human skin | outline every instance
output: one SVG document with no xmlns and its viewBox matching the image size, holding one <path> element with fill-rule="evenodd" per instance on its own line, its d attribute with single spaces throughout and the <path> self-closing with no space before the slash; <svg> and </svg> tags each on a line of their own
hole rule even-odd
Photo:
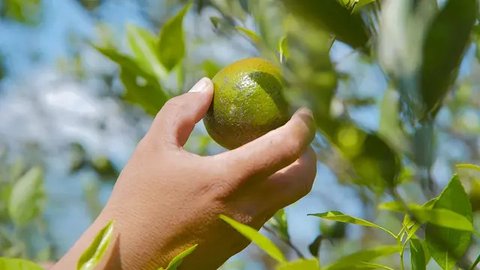
<svg viewBox="0 0 480 270">
<path fill-rule="evenodd" d="M 89 245 L 98 231 L 110 220 L 114 220 L 114 239 L 104 260 L 97 269 L 149 270 L 167 266 L 172 258 L 190 246 L 198 244 L 196 250 L 185 260 L 179 269 L 216 269 L 230 257 L 246 247 L 249 242 L 218 217 L 222 213 L 238 221 L 258 229 L 278 210 L 298 200 L 310 191 L 316 172 L 316 155 L 309 146 L 315 133 L 311 112 L 306 109 L 299 109 L 286 124 L 253 141 L 233 150 L 210 156 L 201 156 L 185 151 L 183 147 L 195 125 L 206 113 L 213 98 L 213 85 L 209 79 L 203 78 L 187 93 L 173 98 L 166 103 L 155 118 L 148 132 L 139 143 L 131 158 L 119 176 L 108 202 L 98 217 L 68 252 L 52 269 L 56 270 L 75 269 L 78 258 Z"/>
</svg>

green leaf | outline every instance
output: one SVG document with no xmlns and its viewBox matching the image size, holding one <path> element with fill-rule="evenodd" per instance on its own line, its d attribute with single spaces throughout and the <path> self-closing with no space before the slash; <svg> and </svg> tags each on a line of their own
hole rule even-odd
<svg viewBox="0 0 480 270">
<path fill-rule="evenodd" d="M 260 36 L 255 32 L 254 31 L 243 27 L 237 26 L 234 28 L 236 29 L 247 37 L 250 41 L 256 45 L 262 42 L 262 40 Z"/>
<path fill-rule="evenodd" d="M 44 269 L 40 266 L 30 261 L 16 258 L 12 258 L 0 257 L 0 269 L 11 270 L 42 270 Z"/>
<path fill-rule="evenodd" d="M 127 37 L 128 43 L 136 59 L 136 62 L 151 74 L 155 75 L 158 81 L 162 78 L 166 78 L 166 72 L 162 65 L 159 61 L 159 57 L 156 51 L 157 38 L 151 33 L 145 29 L 138 27 L 134 25 L 127 25 Z"/>
<path fill-rule="evenodd" d="M 145 79 L 145 77 L 134 74 L 123 68 L 120 72 L 120 79 L 127 90 L 124 96 L 124 99 L 132 103 L 140 105 L 147 113 L 153 116 L 161 109 L 169 97 L 167 95 L 163 90 L 160 85 L 151 81 Z"/>
<path fill-rule="evenodd" d="M 470 244 L 471 236 L 471 232 L 442 227 L 430 223 L 426 225 L 425 236 L 428 249 L 431 255 L 440 266 L 444 269 L 453 269 L 456 263 L 456 261 L 462 257 Z M 456 174 L 440 195 L 434 205 L 432 209 L 446 209 L 454 212 L 462 216 L 472 223 L 472 209 L 467 195 Z"/>
<path fill-rule="evenodd" d="M 198 245 L 196 244 L 185 250 L 173 258 L 172 260 L 167 267 L 166 270 L 177 270 L 177 269 L 181 264 L 185 258 L 191 254 L 196 249 Z M 161 270 L 162 268 L 158 269 Z"/>
<path fill-rule="evenodd" d="M 83 253 L 80 257 L 77 263 L 77 270 L 93 270 L 100 263 L 104 256 L 112 240 L 114 223 L 113 221 L 109 221 L 106 226 L 99 231 L 90 245 Z"/>
<path fill-rule="evenodd" d="M 408 149 L 408 142 L 401 127 L 401 123 L 399 117 L 399 96 L 397 91 L 392 88 L 388 88 L 385 92 L 382 100 L 380 110 L 381 110 L 380 117 L 379 129 L 378 131 L 382 138 L 383 138 L 393 146 L 394 146 L 396 150 L 400 152 Z"/>
<path fill-rule="evenodd" d="M 412 239 L 410 240 L 410 244 L 411 262 L 412 270 L 425 270 L 426 268 L 426 258 L 422 243 L 419 239 Z"/>
<path fill-rule="evenodd" d="M 124 97 L 129 102 L 140 105 L 145 111 L 151 115 L 155 115 L 169 98 L 169 96 L 163 89 L 157 79 L 142 67 L 137 64 L 137 62 L 130 57 L 122 54 L 114 49 L 94 46 L 98 51 L 120 66 L 120 78 L 126 89 Z"/>
<path fill-rule="evenodd" d="M 420 74 L 420 82 L 421 94 L 424 105 L 424 119 L 428 118 L 433 119 L 440 108 L 443 100 L 450 89 L 456 77 L 457 72 L 465 51 L 469 43 L 471 33 L 477 17 L 478 8 L 476 0 L 448 0 L 444 7 L 434 19 L 427 33 L 423 48 L 423 59 Z"/>
<path fill-rule="evenodd" d="M 409 211 L 414 215 L 416 219 L 422 223 L 429 223 L 448 228 L 459 230 L 468 231 L 472 232 L 474 230 L 472 222 L 469 219 L 462 215 L 450 210 L 441 208 L 430 209 L 420 205 L 414 204 L 408 204 Z M 381 209 L 398 212 L 405 212 L 405 210 L 401 204 L 397 202 L 391 202 L 387 203 L 383 203 L 378 206 L 379 209 Z"/>
<path fill-rule="evenodd" d="M 268 238 L 260 233 L 256 230 L 248 226 L 238 222 L 224 215 L 220 215 L 220 218 L 231 226 L 245 237 L 257 245 L 261 249 L 264 251 L 279 263 L 285 263 L 286 259 L 283 254 L 275 244 Z"/>
<path fill-rule="evenodd" d="M 159 50 L 160 61 L 163 65 L 168 71 L 172 70 L 183 58 L 185 55 L 185 46 L 183 26 L 183 20 L 185 15 L 191 7 L 191 2 L 182 8 L 175 16 L 167 21 L 163 26 L 159 34 L 158 50 Z"/>
<path fill-rule="evenodd" d="M 338 211 L 331 211 L 322 213 L 314 214 L 309 214 L 309 216 L 315 216 L 324 219 L 336 221 L 346 223 L 354 224 L 362 226 L 377 228 L 382 230 L 393 236 L 395 239 L 396 235 L 394 233 L 387 229 L 372 222 L 363 219 L 350 216 Z"/>
<path fill-rule="evenodd" d="M 284 63 L 287 58 L 288 60 L 289 56 L 288 43 L 287 36 L 283 36 L 280 40 L 278 44 L 278 49 L 280 61 L 282 63 Z"/>
<path fill-rule="evenodd" d="M 367 250 L 363 250 L 340 258 L 335 262 L 322 268 L 324 270 L 338 270 L 343 269 L 341 270 L 354 269 L 359 269 L 359 264 L 366 262 L 369 262 L 375 259 L 391 255 L 400 251 L 400 247 L 395 245 L 396 246 L 382 246 Z"/>
<path fill-rule="evenodd" d="M 471 164 L 457 164 L 454 166 L 458 169 L 467 169 L 474 170 L 480 172 L 480 167 L 479 165 Z"/>
<path fill-rule="evenodd" d="M 302 259 L 294 261 L 288 262 L 287 262 L 280 264 L 276 267 L 276 270 L 320 270 L 320 262 L 316 259 Z"/>
<path fill-rule="evenodd" d="M 120 68 L 126 70 L 130 73 L 140 76 L 144 77 L 148 81 L 151 83 L 158 83 L 157 78 L 150 73 L 143 67 L 138 64 L 136 60 L 129 56 L 123 54 L 117 50 L 113 48 L 107 48 L 101 47 L 94 45 L 92 45 L 96 50 L 108 58 L 112 61 L 119 65 Z"/>
<path fill-rule="evenodd" d="M 277 212 L 270 221 L 270 223 L 272 226 L 278 233 L 281 239 L 285 240 L 289 240 L 290 238 L 288 230 L 288 222 L 286 214 L 284 209 L 282 209 L 278 211 Z"/>
<path fill-rule="evenodd" d="M 335 35 L 337 39 L 346 43 L 355 48 L 360 48 L 365 47 L 369 40 L 369 35 L 367 28 L 360 15 L 355 13 L 351 14 L 350 10 L 344 7 L 336 0 L 311 1 L 307 0 L 282 0 L 286 5 L 287 9 L 292 11 L 296 15 L 317 26 L 326 30 Z"/>
<path fill-rule="evenodd" d="M 42 7 L 42 0 L 5 0 L 0 3 L 0 16 L 4 16 L 7 18 L 12 19 L 18 22 L 30 25 L 38 24 L 40 18 Z"/>
<path fill-rule="evenodd" d="M 43 206 L 44 193 L 43 178 L 43 173 L 42 169 L 38 167 L 33 167 L 19 179 L 16 182 L 12 189 L 9 201 L 8 210 L 10 216 L 14 223 L 20 226 L 26 225 L 36 217 L 40 213 Z"/>
<path fill-rule="evenodd" d="M 221 68 L 219 64 L 211 60 L 207 59 L 202 64 L 202 68 L 206 76 L 210 78 L 214 78 L 213 77 Z"/>
<path fill-rule="evenodd" d="M 321 244 L 324 239 L 323 235 L 320 234 L 310 243 L 308 247 L 309 251 L 312 256 L 317 257 L 319 256 L 319 252 L 321 245 Z"/>
<path fill-rule="evenodd" d="M 364 269 L 377 269 L 375 270 L 381 269 L 390 270 L 394 270 L 393 268 L 383 265 L 376 263 L 364 262 L 362 262 L 357 266 L 352 267 L 357 270 Z M 350 268 L 348 269 L 353 269 L 351 268 Z"/>
</svg>

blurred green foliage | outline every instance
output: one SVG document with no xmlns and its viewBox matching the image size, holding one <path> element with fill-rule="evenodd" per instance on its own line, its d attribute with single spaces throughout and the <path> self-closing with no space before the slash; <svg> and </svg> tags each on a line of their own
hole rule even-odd
<svg viewBox="0 0 480 270">
<path fill-rule="evenodd" d="M 23 23 L 29 24 L 33 24 L 38 23 L 41 14 L 41 10 L 42 0 L 3 0 L 0 4 L 0 16 L 8 19 L 17 21 Z"/>
<path fill-rule="evenodd" d="M 126 26 L 127 53 L 103 31 L 99 40 L 89 41 L 96 50 L 116 64 L 119 71 L 107 78 L 112 82 L 116 80 L 122 82 L 123 92 L 117 97 L 142 109 L 147 115 L 154 116 L 168 99 L 181 93 L 192 69 L 199 67 L 204 75 L 211 77 L 222 67 L 213 56 L 197 61 L 188 52 L 194 45 L 187 43 L 185 18 L 192 14 L 209 14 L 212 29 L 220 39 L 227 40 L 242 37 L 254 48 L 252 55 L 265 57 L 281 66 L 287 83 L 286 95 L 293 107 L 308 106 L 313 110 L 319 133 L 314 143 L 320 161 L 328 166 L 342 184 L 353 187 L 364 203 L 368 219 L 352 216 L 336 210 L 312 215 L 321 219 L 318 234 L 310 242 L 309 250 L 313 257 L 309 259 L 292 241 L 292 228 L 285 210 L 279 211 L 264 227 L 277 242 L 227 217 L 222 218 L 276 260 L 279 269 L 425 269 L 434 262 L 443 269 L 473 269 L 478 262 L 477 256 L 480 250 L 476 221 L 480 207 L 480 169 L 468 163 L 457 167 L 458 172 L 443 189 L 434 176 L 434 166 L 442 141 L 459 140 L 472 151 L 470 163 L 479 162 L 478 137 L 480 129 L 477 69 L 473 65 L 459 78 L 461 67 L 467 60 L 478 64 L 480 33 L 478 22 L 478 0 L 446 0 L 439 4 L 434 0 L 326 0 L 320 1 L 286 0 L 281 1 L 223 0 L 166 1 L 175 12 L 163 19 L 151 18 L 152 27 L 142 27 L 131 24 Z M 26 247 L 28 240 L 23 238 L 36 222 L 42 222 L 43 179 L 40 167 L 28 168 L 3 160 L 0 181 L 0 233 L 6 240 L 0 242 L 0 250 L 4 256 L 40 258 Z M 72 144 L 71 172 L 76 173 L 86 168 L 95 172 L 98 179 L 113 180 L 119 172 L 107 155 L 90 155 L 80 144 Z M 0 10 L 3 18 L 28 24 L 37 21 L 41 13 L 40 1 L 2 1 Z M 387 86 L 382 96 L 361 95 L 369 89 L 348 89 L 362 68 L 377 68 Z M 378 128 L 366 128 L 352 114 L 358 107 L 378 110 Z M 92 181 L 85 186 L 86 200 L 94 216 L 102 208 L 98 198 L 98 183 Z M 201 154 L 208 154 L 211 140 L 200 130 L 188 145 Z M 340 47 L 355 64 L 351 69 L 341 68 L 342 60 L 332 56 L 334 49 Z M 350 228 L 354 225 L 364 227 L 361 239 L 350 239 Z M 99 9 L 103 1 L 81 1 L 86 10 Z M 470 47 L 475 47 L 477 60 L 466 54 Z M 393 220 L 391 224 L 383 222 L 385 215 Z M 290 252 L 298 258 L 288 262 Z M 444 118 L 452 119 L 448 125 Z"/>
</svg>

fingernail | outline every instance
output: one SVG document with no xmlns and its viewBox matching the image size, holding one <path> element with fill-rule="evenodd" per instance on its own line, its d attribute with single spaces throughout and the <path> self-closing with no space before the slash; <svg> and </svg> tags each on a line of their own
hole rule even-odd
<svg viewBox="0 0 480 270">
<path fill-rule="evenodd" d="M 210 85 L 210 79 L 209 79 L 205 77 L 198 81 L 188 92 L 192 93 L 197 92 L 203 92 L 207 91 Z"/>
</svg>

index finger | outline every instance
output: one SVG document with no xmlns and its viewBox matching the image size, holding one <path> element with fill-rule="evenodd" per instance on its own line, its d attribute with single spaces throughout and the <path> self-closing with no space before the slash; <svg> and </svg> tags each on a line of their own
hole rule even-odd
<svg viewBox="0 0 480 270">
<path fill-rule="evenodd" d="M 305 108 L 298 110 L 286 124 L 270 132 L 259 138 L 233 150 L 219 154 L 218 158 L 226 163 L 227 168 L 235 168 L 236 173 L 246 179 L 252 176 L 269 176 L 281 169 L 289 165 L 299 158 L 313 139 L 315 134 L 315 127 L 313 117 L 311 111 Z"/>
</svg>

